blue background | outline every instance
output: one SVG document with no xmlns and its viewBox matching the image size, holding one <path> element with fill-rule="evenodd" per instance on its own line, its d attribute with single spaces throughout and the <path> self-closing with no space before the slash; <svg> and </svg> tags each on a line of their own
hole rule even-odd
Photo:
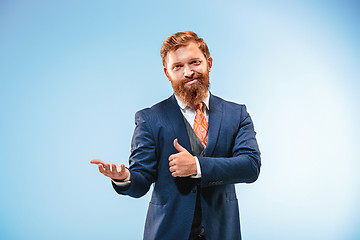
<svg viewBox="0 0 360 240">
<path fill-rule="evenodd" d="M 251 185 L 237 184 L 237 190 L 241 216 L 243 240 L 274 239 L 279 240 L 314 239 L 341 240 L 360 239 L 359 112 L 360 68 L 360 1 L 258 1 L 103 1 L 67 0 L 57 1 L 23 0 L 13 1 L 1 0 L 0 5 L 0 192 L 0 239 L 141 239 L 149 196 L 137 199 L 117 195 L 113 190 L 109 180 L 99 174 L 96 166 L 88 164 L 93 157 L 106 161 L 127 164 L 136 111 L 149 106 L 171 95 L 172 89 L 163 72 L 159 53 L 162 42 L 167 36 L 178 31 L 193 30 L 205 39 L 214 59 L 213 70 L 210 76 L 212 93 L 232 101 L 246 104 L 255 124 L 263 162 L 262 171 L 257 182 Z"/>
</svg>

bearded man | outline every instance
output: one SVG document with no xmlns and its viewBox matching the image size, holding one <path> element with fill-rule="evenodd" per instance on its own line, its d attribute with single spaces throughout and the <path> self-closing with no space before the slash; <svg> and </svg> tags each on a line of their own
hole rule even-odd
<svg viewBox="0 0 360 240">
<path fill-rule="evenodd" d="M 172 84 L 174 95 L 163 101 L 136 113 L 135 119 L 136 125 L 132 141 L 128 168 L 123 164 L 106 163 L 98 159 L 91 160 L 92 164 L 97 164 L 101 173 L 112 179 L 112 185 L 117 193 L 137 198 L 146 194 L 153 183 L 154 186 L 148 210 L 143 238 L 164 240 L 181 239 L 233 240 L 241 239 L 238 203 L 234 183 L 252 183 L 258 178 L 261 164 L 258 146 L 252 121 L 245 106 L 223 100 L 209 92 L 209 75 L 213 61 L 205 41 L 192 32 L 179 32 L 170 36 L 164 41 L 161 52 L 165 75 Z"/>
</svg>

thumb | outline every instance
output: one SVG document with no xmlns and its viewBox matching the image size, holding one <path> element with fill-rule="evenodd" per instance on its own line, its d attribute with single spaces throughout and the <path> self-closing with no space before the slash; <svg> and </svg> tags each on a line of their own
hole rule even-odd
<svg viewBox="0 0 360 240">
<path fill-rule="evenodd" d="M 179 152 L 188 151 L 186 149 L 179 144 L 177 139 L 178 138 L 174 139 L 174 145 L 175 149 L 179 151 Z"/>
</svg>

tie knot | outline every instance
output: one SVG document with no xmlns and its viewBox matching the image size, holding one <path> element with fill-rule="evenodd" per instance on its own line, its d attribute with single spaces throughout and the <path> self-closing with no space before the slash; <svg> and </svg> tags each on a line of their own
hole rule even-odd
<svg viewBox="0 0 360 240">
<path fill-rule="evenodd" d="M 204 103 L 202 102 L 198 104 L 195 106 L 196 111 L 197 110 L 203 111 L 202 110 Z"/>
</svg>

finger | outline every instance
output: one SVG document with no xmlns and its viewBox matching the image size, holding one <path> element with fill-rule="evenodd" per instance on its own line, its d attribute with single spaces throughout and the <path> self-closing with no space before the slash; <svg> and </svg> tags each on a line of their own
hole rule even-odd
<svg viewBox="0 0 360 240">
<path fill-rule="evenodd" d="M 122 164 L 120 166 L 120 172 L 123 173 L 125 172 L 125 166 L 126 165 Z"/>
<path fill-rule="evenodd" d="M 109 163 L 105 163 L 104 165 L 105 171 L 106 173 L 110 173 L 110 164 Z"/>
<path fill-rule="evenodd" d="M 93 159 L 89 162 L 92 164 L 103 164 L 104 162 L 102 160 L 98 159 Z"/>
<path fill-rule="evenodd" d="M 174 145 L 175 149 L 179 151 L 179 152 L 188 151 L 186 149 L 181 146 L 178 142 L 177 138 L 175 139 L 174 140 Z"/>
<path fill-rule="evenodd" d="M 176 154 L 173 154 L 169 156 L 169 161 L 173 161 L 175 157 Z"/>
<path fill-rule="evenodd" d="M 99 171 L 104 174 L 105 172 L 105 170 L 102 164 L 98 164 Z"/>
<path fill-rule="evenodd" d="M 114 173 L 118 173 L 116 164 L 111 164 L 111 172 Z"/>
<path fill-rule="evenodd" d="M 175 167 L 171 166 L 170 168 L 169 166 L 169 171 L 173 173 L 174 171 L 175 173 Z"/>
</svg>

